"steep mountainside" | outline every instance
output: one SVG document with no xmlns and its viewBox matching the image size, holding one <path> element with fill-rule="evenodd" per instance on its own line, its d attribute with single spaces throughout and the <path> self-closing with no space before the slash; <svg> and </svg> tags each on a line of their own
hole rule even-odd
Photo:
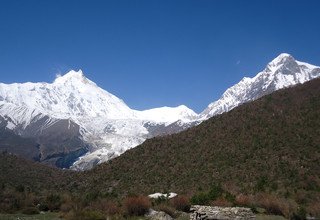
<svg viewBox="0 0 320 220">
<path fill-rule="evenodd" d="M 30 161 L 7 153 L 0 153 L 0 163 L 1 167 L 0 172 L 0 186 L 22 186 L 27 189 L 28 188 L 36 192 L 42 191 L 57 190 L 61 193 L 64 190 L 68 190 L 72 191 L 72 187 L 76 179 L 76 173 L 69 170 L 63 170 L 41 164 L 37 162 Z"/>
<path fill-rule="evenodd" d="M 100 88 L 93 82 L 86 78 L 81 70 L 77 72 L 71 71 L 63 76 L 59 76 L 53 83 L 0 84 L 0 114 L 6 122 L 6 129 L 24 138 L 33 138 L 39 145 L 38 153 L 41 162 L 53 164 L 59 167 L 69 167 L 74 161 L 79 160 L 73 165 L 73 169 L 87 169 L 97 164 L 119 155 L 128 149 L 140 144 L 146 139 L 156 135 L 181 131 L 194 119 L 197 118 L 197 114 L 185 106 L 179 106 L 175 108 L 166 107 L 141 111 L 130 109 L 122 100 Z M 166 127 L 178 120 L 182 122 L 174 129 Z M 7 151 L 19 154 L 20 150 L 7 148 Z"/>
<path fill-rule="evenodd" d="M 124 153 L 124 154 L 85 173 L 82 177 L 83 191 L 93 185 L 96 190 L 104 192 L 129 193 L 177 192 L 182 193 L 194 192 L 200 189 L 204 190 L 214 183 L 220 183 L 231 191 L 251 193 L 259 191 L 267 191 L 295 199 L 301 194 L 306 195 L 308 202 L 314 202 L 320 199 L 319 191 L 320 187 L 320 144 L 320 79 L 316 79 L 306 83 L 290 88 L 281 90 L 252 102 L 243 105 L 231 111 L 212 118 L 197 126 L 177 134 L 149 139 L 141 145 Z"/>
<path fill-rule="evenodd" d="M 34 160 L 64 168 L 68 168 L 72 164 L 74 160 L 88 151 L 89 145 L 83 141 L 82 135 L 80 133 L 80 126 L 69 119 L 57 119 L 46 115 L 35 109 L 32 109 L 25 106 L 19 106 L 11 103 L 1 102 L 0 105 L 0 113 L 4 125 L 0 131 L 0 145 L 2 149 L 15 154 L 24 156 L 26 158 L 33 158 Z M 27 142 L 21 140 L 32 140 L 37 147 L 31 147 Z M 8 142 L 8 134 L 14 135 L 17 138 L 11 138 L 10 145 Z"/>
<path fill-rule="evenodd" d="M 22 157 L 27 158 L 33 160 L 40 160 L 39 149 L 39 145 L 35 140 L 21 137 L 12 131 L 8 129 L 6 129 L 7 123 L 5 119 L 0 116 L 0 137 L 1 143 L 0 148 L 0 152 L 4 152 L 8 151 L 22 156 Z"/>
<path fill-rule="evenodd" d="M 270 194 L 274 194 L 305 206 L 311 206 L 320 202 L 320 119 L 320 79 L 316 79 L 301 85 L 281 90 L 239 107 L 231 111 L 212 118 L 194 127 L 180 133 L 161 137 L 151 138 L 138 147 L 129 150 L 122 155 L 98 166 L 89 171 L 82 172 L 62 171 L 26 161 L 7 154 L 0 154 L 0 185 L 11 186 L 16 186 L 20 185 L 44 191 L 48 189 L 69 190 L 84 196 L 85 198 L 95 196 L 122 196 L 129 193 L 146 194 L 157 192 L 163 192 L 192 193 L 206 190 L 213 184 L 220 184 L 230 192 L 237 195 L 242 193 L 246 194 L 266 192 Z"/>
</svg>

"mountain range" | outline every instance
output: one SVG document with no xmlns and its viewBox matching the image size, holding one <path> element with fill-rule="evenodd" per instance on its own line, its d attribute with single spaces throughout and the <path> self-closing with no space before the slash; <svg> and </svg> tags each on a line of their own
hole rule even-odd
<svg viewBox="0 0 320 220">
<path fill-rule="evenodd" d="M 315 79 L 308 82 L 277 91 L 253 101 L 242 105 L 230 111 L 211 118 L 198 125 L 176 134 L 152 138 L 135 148 L 128 150 L 122 155 L 81 174 L 82 192 L 88 189 L 93 188 L 99 192 L 113 191 L 118 194 L 125 194 L 136 193 L 149 194 L 157 192 L 175 192 L 179 194 L 192 194 L 205 191 L 215 184 L 220 184 L 235 195 L 243 194 L 250 195 L 257 193 L 265 192 L 293 199 L 299 204 L 316 204 L 320 199 L 320 166 L 319 162 L 320 154 L 320 79 Z"/>
<path fill-rule="evenodd" d="M 8 203 L 17 204 L 18 199 L 11 198 L 30 198 L 24 194 L 29 193 L 32 199 L 36 194 L 39 199 L 48 197 L 61 198 L 66 197 L 69 204 L 71 196 L 75 207 L 82 204 L 95 209 L 99 207 L 89 205 L 95 203 L 101 204 L 104 200 L 118 202 L 129 195 L 147 195 L 159 192 L 174 192 L 180 195 L 190 196 L 193 203 L 211 205 L 217 201 L 219 205 L 254 207 L 258 207 L 266 209 L 268 213 L 279 214 L 289 217 L 295 213 L 320 217 L 320 166 L 319 162 L 320 154 L 320 79 L 314 79 L 309 82 L 280 90 L 251 102 L 242 105 L 228 112 L 216 116 L 204 121 L 199 125 L 178 133 L 149 139 L 139 146 L 128 150 L 120 156 L 96 166 L 92 169 L 84 172 L 76 172 L 66 169 L 62 170 L 18 157 L 8 153 L 0 153 L 0 194 L 4 199 L 0 201 L 0 208 L 8 209 Z M 213 194 L 217 200 L 210 198 L 207 194 Z"/>
<path fill-rule="evenodd" d="M 77 71 L 71 71 L 62 76 L 57 77 L 53 83 L 22 83 L 6 84 L 0 83 L 0 150 L 14 153 L 35 160 L 63 168 L 70 168 L 80 170 L 90 169 L 97 164 L 107 161 L 142 143 L 147 139 L 157 136 L 176 133 L 199 124 L 212 117 L 229 111 L 244 103 L 252 101 L 280 89 L 309 81 L 320 76 L 320 68 L 307 63 L 296 61 L 291 55 L 283 53 L 278 56 L 267 65 L 265 69 L 252 78 L 244 78 L 237 84 L 226 90 L 218 101 L 213 102 L 202 112 L 198 114 L 184 105 L 176 107 L 164 107 L 141 111 L 131 109 L 120 99 L 99 87 L 93 82 L 85 77 L 81 70 Z"/>
</svg>

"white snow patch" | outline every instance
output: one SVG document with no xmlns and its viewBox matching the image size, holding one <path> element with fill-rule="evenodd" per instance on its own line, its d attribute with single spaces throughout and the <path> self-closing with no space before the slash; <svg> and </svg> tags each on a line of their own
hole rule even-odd
<svg viewBox="0 0 320 220">
<path fill-rule="evenodd" d="M 178 194 L 172 192 L 170 193 L 165 194 L 161 193 L 156 193 L 148 195 L 149 198 L 157 199 L 162 197 L 170 199 L 176 197 L 177 195 Z"/>
</svg>

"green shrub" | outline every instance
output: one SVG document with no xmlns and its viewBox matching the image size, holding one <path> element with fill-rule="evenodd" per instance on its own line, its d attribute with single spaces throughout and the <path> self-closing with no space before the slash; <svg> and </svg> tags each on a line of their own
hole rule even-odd
<svg viewBox="0 0 320 220">
<path fill-rule="evenodd" d="M 259 178 L 256 184 L 255 188 L 256 192 L 261 192 L 265 191 L 268 184 L 268 178 L 265 176 L 263 176 Z"/>
<path fill-rule="evenodd" d="M 216 184 L 217 185 L 212 185 L 208 193 L 201 192 L 193 196 L 190 201 L 191 201 L 192 204 L 197 205 L 210 205 L 210 201 L 213 201 L 217 199 L 223 195 L 224 191 L 220 185 Z"/>
<path fill-rule="evenodd" d="M 94 192 L 89 192 L 85 194 L 83 199 L 84 203 L 85 204 L 87 205 L 91 202 L 96 200 L 99 196 L 99 192 L 93 191 Z"/>
<path fill-rule="evenodd" d="M 235 199 L 236 199 L 235 195 L 232 194 L 228 192 L 225 192 L 224 198 L 229 202 L 231 203 L 235 203 Z"/>
<path fill-rule="evenodd" d="M 220 197 L 223 193 L 224 191 L 220 185 L 213 185 L 210 189 L 209 193 L 208 191 L 208 196 L 210 200 L 215 200 Z"/>
<path fill-rule="evenodd" d="M 167 197 L 162 195 L 163 196 L 160 196 L 155 199 L 153 199 L 153 201 L 154 205 L 158 205 L 162 203 L 164 203 L 168 201 L 168 198 Z"/>
<path fill-rule="evenodd" d="M 207 193 L 205 193 L 201 192 L 201 193 L 196 194 L 190 198 L 192 199 L 190 200 L 193 205 L 208 205 L 210 201 L 210 199 Z"/>
<path fill-rule="evenodd" d="M 46 202 L 48 206 L 49 210 L 54 211 L 59 210 L 62 203 L 62 200 L 60 195 L 58 194 L 51 194 L 46 197 Z"/>
</svg>

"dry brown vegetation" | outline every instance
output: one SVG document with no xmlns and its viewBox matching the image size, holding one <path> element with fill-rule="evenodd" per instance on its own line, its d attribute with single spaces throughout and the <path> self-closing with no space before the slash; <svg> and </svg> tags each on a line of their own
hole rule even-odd
<svg viewBox="0 0 320 220">
<path fill-rule="evenodd" d="M 128 214 L 130 216 L 141 216 L 147 213 L 150 207 L 151 207 L 151 203 L 149 199 L 147 197 L 141 196 L 132 196 L 134 197 L 129 197 L 124 200 L 124 207 L 126 214 Z"/>
<path fill-rule="evenodd" d="M 189 212 L 191 204 L 190 205 L 190 201 L 188 197 L 181 195 L 179 195 L 175 197 L 172 200 L 172 205 L 175 209 L 180 211 Z"/>
</svg>

